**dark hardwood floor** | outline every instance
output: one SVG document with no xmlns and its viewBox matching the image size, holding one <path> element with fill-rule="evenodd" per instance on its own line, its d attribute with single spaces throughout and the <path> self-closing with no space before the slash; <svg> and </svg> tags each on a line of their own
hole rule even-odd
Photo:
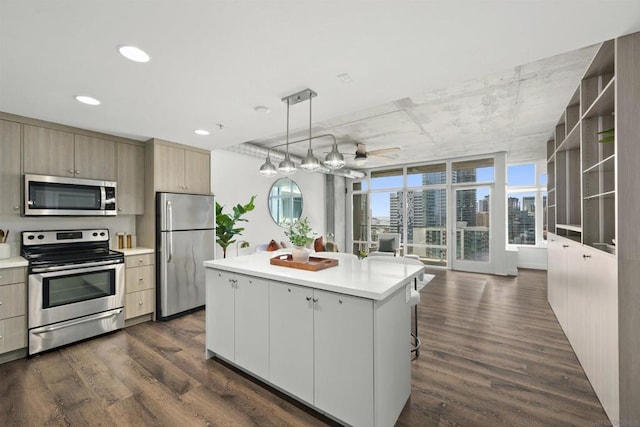
<svg viewBox="0 0 640 427">
<path fill-rule="evenodd" d="M 397 423 L 401 426 L 431 426 L 450 425 L 473 426 L 552 426 L 565 425 L 596 426 L 609 425 L 606 416 L 546 301 L 546 273 L 523 269 L 517 278 L 434 270 L 436 277 L 421 293 L 419 323 L 422 346 L 420 357 L 412 362 L 412 394 Z M 242 426 L 323 425 L 331 422 L 269 387 L 263 385 L 221 362 L 204 359 L 204 310 L 168 322 L 146 323 L 37 356 L 0 365 L 0 426 L 70 425 L 75 426 L 149 425 L 180 426 L 199 425 Z"/>
</svg>

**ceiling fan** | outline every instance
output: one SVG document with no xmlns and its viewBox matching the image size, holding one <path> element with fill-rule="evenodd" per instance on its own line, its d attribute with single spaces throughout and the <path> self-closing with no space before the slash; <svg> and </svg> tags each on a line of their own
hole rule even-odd
<svg viewBox="0 0 640 427">
<path fill-rule="evenodd" d="M 395 158 L 387 155 L 401 149 L 398 147 L 393 147 L 368 151 L 366 149 L 366 144 L 358 143 L 357 142 L 355 154 L 353 154 L 355 163 L 357 166 L 361 166 L 367 162 L 369 156 L 372 156 L 392 160 Z"/>
</svg>

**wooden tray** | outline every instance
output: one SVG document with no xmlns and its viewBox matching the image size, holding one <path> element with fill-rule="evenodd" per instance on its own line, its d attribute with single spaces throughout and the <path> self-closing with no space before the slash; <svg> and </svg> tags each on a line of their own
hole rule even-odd
<svg viewBox="0 0 640 427">
<path fill-rule="evenodd" d="M 270 264 L 310 271 L 317 271 L 336 266 L 338 265 L 338 260 L 336 259 L 323 258 L 310 256 L 308 263 L 293 261 L 291 254 L 287 254 L 285 259 L 281 259 L 284 255 L 277 256 L 270 259 Z"/>
</svg>

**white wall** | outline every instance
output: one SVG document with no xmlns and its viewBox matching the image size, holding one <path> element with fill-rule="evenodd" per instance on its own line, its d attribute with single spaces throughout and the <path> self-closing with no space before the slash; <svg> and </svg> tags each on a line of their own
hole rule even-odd
<svg viewBox="0 0 640 427">
<path fill-rule="evenodd" d="M 211 154 L 211 188 L 217 202 L 225 206 L 224 212 L 231 212 L 232 207 L 239 203 L 245 205 L 252 195 L 257 195 L 255 202 L 256 208 L 245 216 L 249 221 L 243 224 L 245 231 L 236 240 L 246 240 L 254 247 L 259 244 L 268 243 L 272 238 L 278 242 L 288 240 L 284 234 L 284 229 L 275 224 L 268 211 L 268 193 L 273 183 L 283 176 L 278 176 L 271 178 L 264 178 L 258 173 L 260 166 L 264 163 L 264 159 L 224 150 L 214 150 Z M 319 173 L 309 173 L 299 170 L 289 177 L 297 183 L 301 190 L 303 198 L 303 207 L 302 216 L 308 217 L 311 226 L 318 236 L 325 235 L 325 204 L 324 175 Z M 227 257 L 235 256 L 236 248 L 234 243 L 228 249 Z M 216 243 L 216 258 L 222 258 L 222 250 Z"/>
<path fill-rule="evenodd" d="M 518 268 L 527 268 L 545 270 L 547 269 L 547 247 L 534 247 L 518 246 Z"/>
</svg>

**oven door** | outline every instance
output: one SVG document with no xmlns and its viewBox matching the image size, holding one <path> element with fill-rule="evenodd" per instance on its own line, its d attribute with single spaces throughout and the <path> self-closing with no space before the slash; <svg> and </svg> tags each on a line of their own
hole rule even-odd
<svg viewBox="0 0 640 427">
<path fill-rule="evenodd" d="M 119 263 L 36 273 L 31 273 L 28 277 L 29 297 L 28 301 L 29 311 L 29 329 L 123 307 L 125 298 L 124 289 L 124 263 Z M 52 267 L 56 269 L 61 267 Z"/>
</svg>

